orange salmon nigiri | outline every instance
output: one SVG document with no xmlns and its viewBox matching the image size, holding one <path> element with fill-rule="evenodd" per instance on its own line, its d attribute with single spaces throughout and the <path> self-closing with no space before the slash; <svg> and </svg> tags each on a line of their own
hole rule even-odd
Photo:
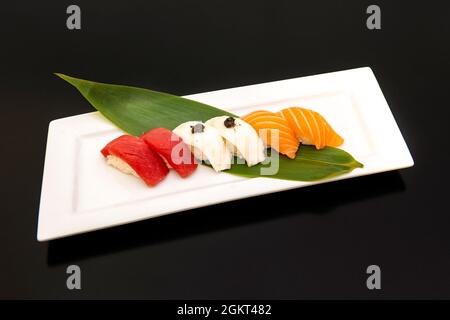
<svg viewBox="0 0 450 320">
<path fill-rule="evenodd" d="M 286 121 L 278 114 L 267 111 L 255 111 L 240 118 L 252 126 L 256 130 L 267 146 L 271 146 L 279 152 L 287 156 L 292 159 L 295 157 L 299 144 L 294 132 Z"/>
<path fill-rule="evenodd" d="M 298 107 L 289 107 L 278 112 L 288 123 L 301 143 L 309 145 L 315 145 L 316 149 L 321 149 L 327 146 L 336 147 L 341 145 L 344 141 L 342 137 L 337 134 L 324 118 L 323 116 L 316 112 L 311 110 Z"/>
</svg>

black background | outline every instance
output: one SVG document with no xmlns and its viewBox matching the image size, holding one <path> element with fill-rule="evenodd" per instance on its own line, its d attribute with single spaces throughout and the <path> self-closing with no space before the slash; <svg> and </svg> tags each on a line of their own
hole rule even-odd
<svg viewBox="0 0 450 320">
<path fill-rule="evenodd" d="M 224 1 L 129 0 L 118 3 L 110 1 L 17 1 L 0 4 L 0 112 L 1 116 L 0 298 L 263 298 L 286 299 L 309 298 L 450 298 L 450 217 L 448 208 L 449 154 L 448 150 L 449 14 L 448 1 L 376 1 L 382 12 L 382 30 L 370 31 L 365 26 L 369 1 Z M 416 162 L 413 168 L 228 203 L 45 243 L 36 242 L 37 218 L 48 124 L 53 119 L 92 111 L 92 107 L 72 88 L 51 73 L 60 72 L 93 80 L 145 87 L 181 95 L 340 70 L 363 66 L 372 67 Z M 77 263 L 82 268 L 82 291 L 66 290 L 66 266 Z M 66 27 L 66 7 L 74 2 L 82 9 L 82 31 L 69 31 Z M 366 287 L 366 267 L 371 264 L 380 265 L 382 272 L 382 291 L 369 291 Z"/>
</svg>

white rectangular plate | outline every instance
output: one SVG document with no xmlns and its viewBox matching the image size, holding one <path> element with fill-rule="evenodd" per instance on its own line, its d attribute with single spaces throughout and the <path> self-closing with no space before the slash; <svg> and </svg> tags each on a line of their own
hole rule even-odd
<svg viewBox="0 0 450 320">
<path fill-rule="evenodd" d="M 162 215 L 233 200 L 326 182 L 413 166 L 413 160 L 374 75 L 371 69 L 367 67 L 343 71 L 223 90 L 186 96 L 192 99 L 242 115 L 257 109 L 276 111 L 282 108 L 295 105 L 307 107 L 321 113 L 345 140 L 343 148 L 364 164 L 364 168 L 332 179 L 311 183 L 262 178 L 247 179 L 224 173 L 216 173 L 203 165 L 189 178 L 181 179 L 172 171 L 166 179 L 154 188 L 149 188 L 139 179 L 121 173 L 106 164 L 99 150 L 122 132 L 100 114 L 96 112 L 55 120 L 50 123 L 48 137 L 41 197 L 37 239 L 43 241 L 155 217 Z"/>
</svg>

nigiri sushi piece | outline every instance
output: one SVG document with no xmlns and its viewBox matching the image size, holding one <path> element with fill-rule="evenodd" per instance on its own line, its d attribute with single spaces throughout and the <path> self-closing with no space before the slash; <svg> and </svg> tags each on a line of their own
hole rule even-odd
<svg viewBox="0 0 450 320">
<path fill-rule="evenodd" d="M 170 130 L 163 128 L 155 128 L 141 135 L 141 139 L 152 149 L 158 153 L 180 176 L 184 178 L 192 174 L 197 169 L 197 164 L 193 155 L 190 150 L 189 146 L 183 142 L 181 138 Z"/>
<path fill-rule="evenodd" d="M 200 160 L 209 162 L 213 168 L 217 172 L 231 168 L 231 161 L 232 155 L 230 151 L 227 147 L 224 140 L 217 129 L 198 121 L 189 121 L 179 125 L 172 131 L 176 134 L 187 144 L 191 147 L 191 150 L 196 158 Z"/>
<path fill-rule="evenodd" d="M 289 124 L 302 144 L 315 145 L 316 149 L 321 149 L 327 146 L 337 147 L 341 145 L 344 141 L 342 137 L 338 135 L 328 123 L 323 116 L 316 112 L 308 109 L 297 107 L 289 107 L 291 108 L 286 108 L 278 112 Z"/>
<path fill-rule="evenodd" d="M 165 178 L 169 171 L 169 170 L 161 157 L 156 152 L 149 148 L 145 142 L 140 138 L 129 135 L 123 135 L 108 143 L 101 151 L 108 164 L 127 174 L 131 174 L 142 179 L 148 186 L 155 186 Z"/>
<path fill-rule="evenodd" d="M 240 118 L 248 123 L 255 129 L 266 144 L 292 159 L 296 157 L 295 156 L 299 146 L 299 142 L 295 135 L 294 131 L 290 127 L 286 120 L 278 114 L 267 111 L 257 110 Z"/>
<path fill-rule="evenodd" d="M 213 127 L 217 129 L 221 135 L 226 141 L 230 151 L 246 161 L 248 166 L 252 166 L 265 160 L 265 148 L 263 142 L 253 127 L 241 119 L 228 116 L 219 116 L 208 120 L 205 124 Z"/>
</svg>

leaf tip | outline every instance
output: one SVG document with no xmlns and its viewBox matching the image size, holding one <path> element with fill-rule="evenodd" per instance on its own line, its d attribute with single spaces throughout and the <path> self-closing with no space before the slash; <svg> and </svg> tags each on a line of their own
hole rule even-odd
<svg viewBox="0 0 450 320">
<path fill-rule="evenodd" d="M 74 86 L 80 90 L 80 86 L 82 83 L 86 83 L 85 84 L 89 82 L 90 84 L 90 81 L 87 81 L 73 77 L 60 73 L 55 73 L 53 74 L 60 78 L 72 85 Z"/>
<path fill-rule="evenodd" d="M 53 74 L 62 79 L 66 81 L 70 82 L 69 79 L 73 78 L 64 74 L 55 72 L 54 74 L 53 72 Z"/>
</svg>

